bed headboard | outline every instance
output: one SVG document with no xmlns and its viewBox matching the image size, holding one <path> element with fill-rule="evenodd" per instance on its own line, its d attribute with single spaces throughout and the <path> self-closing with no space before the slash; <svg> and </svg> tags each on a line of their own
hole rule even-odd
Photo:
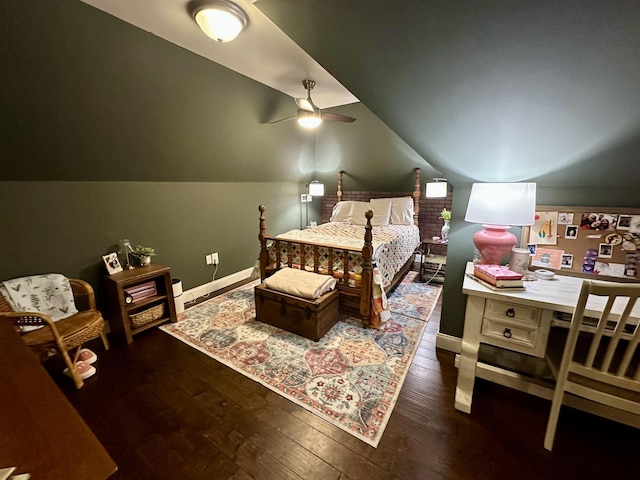
<svg viewBox="0 0 640 480">
<path fill-rule="evenodd" d="M 377 191 L 345 191 L 343 187 L 343 171 L 338 172 L 337 187 L 336 192 L 325 190 L 325 194 L 321 199 L 321 211 L 320 219 L 321 223 L 329 222 L 334 205 L 339 201 L 343 200 L 368 201 L 372 198 L 411 196 L 414 202 L 414 223 L 420 228 L 421 238 L 430 238 L 434 236 L 439 236 L 443 222 L 439 217 L 443 207 L 451 211 L 452 199 L 452 189 L 450 185 L 447 197 L 443 198 L 426 198 L 421 187 L 421 170 L 417 167 L 414 171 L 413 189 L 401 192 Z"/>
<path fill-rule="evenodd" d="M 337 191 L 335 196 L 330 193 L 326 193 L 322 199 L 321 214 L 321 222 L 324 223 L 329 221 L 334 206 L 337 202 L 353 200 L 354 201 L 363 201 L 367 202 L 373 198 L 381 198 L 411 196 L 413 200 L 414 208 L 414 212 L 413 217 L 415 226 L 419 226 L 420 198 L 420 169 L 416 167 L 414 171 L 415 179 L 412 192 L 388 192 L 360 191 L 351 191 L 345 192 L 343 189 L 343 177 L 344 171 L 338 171 Z"/>
</svg>

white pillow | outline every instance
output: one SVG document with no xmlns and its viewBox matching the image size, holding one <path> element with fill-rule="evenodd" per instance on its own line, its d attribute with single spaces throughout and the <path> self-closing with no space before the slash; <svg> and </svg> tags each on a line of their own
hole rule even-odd
<svg viewBox="0 0 640 480">
<path fill-rule="evenodd" d="M 373 210 L 374 215 L 371 222 L 372 226 L 385 226 L 389 225 L 390 217 L 391 213 L 392 203 L 387 199 L 370 199 L 370 205 L 372 212 Z"/>
<path fill-rule="evenodd" d="M 332 222 L 350 222 L 350 214 L 353 201 L 342 201 L 337 203 L 333 208 L 332 213 L 330 220 Z"/>
<path fill-rule="evenodd" d="M 395 198 L 374 199 L 371 201 L 390 201 L 391 205 L 390 224 L 399 225 L 413 225 L 414 223 L 413 217 L 414 211 L 413 197 L 393 197 Z"/>
<path fill-rule="evenodd" d="M 369 202 L 353 201 L 350 212 L 350 223 L 356 225 L 366 225 L 366 220 L 365 213 L 373 208 Z"/>
</svg>

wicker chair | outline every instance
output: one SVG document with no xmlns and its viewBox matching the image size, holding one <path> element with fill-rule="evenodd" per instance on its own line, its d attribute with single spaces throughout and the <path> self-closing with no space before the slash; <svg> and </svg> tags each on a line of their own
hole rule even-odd
<svg viewBox="0 0 640 480">
<path fill-rule="evenodd" d="M 18 328 L 22 326 L 44 326 L 41 328 L 22 333 L 21 338 L 43 361 L 52 351 L 59 353 L 67 366 L 77 388 L 81 388 L 84 384 L 75 367 L 78 354 L 83 343 L 100 336 L 105 347 L 108 351 L 109 345 L 105 332 L 105 323 L 101 313 L 97 310 L 93 288 L 85 281 L 77 279 L 69 279 L 78 312 L 66 318 L 54 322 L 49 315 L 33 312 L 14 312 L 4 297 L 0 294 L 0 319 L 6 318 L 13 321 L 14 325 Z M 69 356 L 69 351 L 76 349 L 73 360 Z"/>
</svg>

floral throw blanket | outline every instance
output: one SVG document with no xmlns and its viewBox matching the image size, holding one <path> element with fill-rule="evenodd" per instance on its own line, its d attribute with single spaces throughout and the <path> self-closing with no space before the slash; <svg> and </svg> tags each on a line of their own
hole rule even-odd
<svg viewBox="0 0 640 480">
<path fill-rule="evenodd" d="M 0 283 L 0 291 L 15 312 L 37 312 L 49 315 L 55 322 L 78 312 L 68 278 L 60 274 L 46 274 L 42 275 L 29 276 L 5 281 Z"/>
</svg>

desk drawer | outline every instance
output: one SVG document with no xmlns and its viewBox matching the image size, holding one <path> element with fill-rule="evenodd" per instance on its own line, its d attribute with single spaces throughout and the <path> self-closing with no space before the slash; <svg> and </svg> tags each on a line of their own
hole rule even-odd
<svg viewBox="0 0 640 480">
<path fill-rule="evenodd" d="M 502 320 L 511 322 L 515 321 L 535 327 L 540 324 L 540 309 L 505 302 L 501 302 L 488 299 L 485 303 L 485 307 L 484 316 L 493 318 L 497 320 Z"/>
<path fill-rule="evenodd" d="M 538 332 L 538 327 L 530 327 L 525 324 L 503 321 L 491 318 L 484 317 L 482 327 L 482 335 L 493 340 L 489 343 L 525 353 L 531 354 L 535 354 Z"/>
</svg>

